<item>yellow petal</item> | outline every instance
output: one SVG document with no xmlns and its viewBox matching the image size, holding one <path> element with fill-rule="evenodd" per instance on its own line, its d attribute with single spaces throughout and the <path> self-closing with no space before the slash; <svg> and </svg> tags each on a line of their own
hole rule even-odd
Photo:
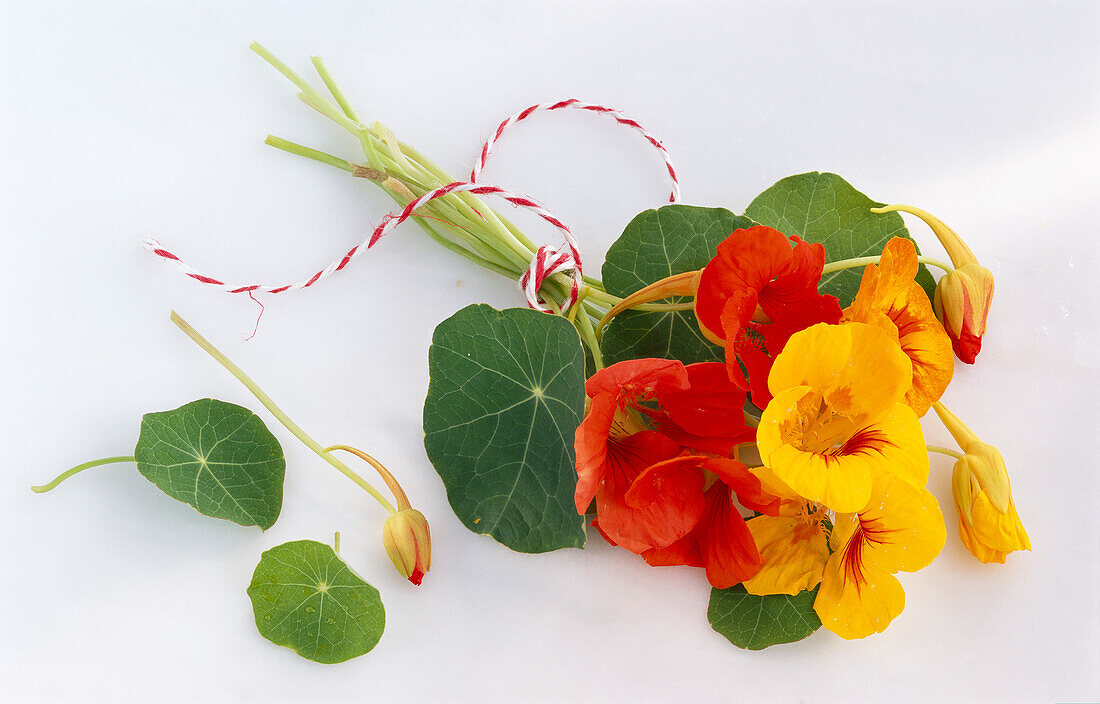
<svg viewBox="0 0 1100 704">
<path fill-rule="evenodd" d="M 859 583 L 845 579 L 843 568 L 839 560 L 831 559 L 825 569 L 814 607 L 824 627 L 846 639 L 862 638 L 884 630 L 894 618 L 903 611 L 905 599 L 904 592 L 900 583 L 893 575 L 879 571 L 871 571 L 866 574 L 867 582 Z"/>
<path fill-rule="evenodd" d="M 881 471 L 874 461 L 864 457 L 835 457 L 801 450 L 789 444 L 779 447 L 769 455 L 769 466 L 778 478 L 800 495 L 811 501 L 821 503 L 838 512 L 857 512 L 865 506 L 871 495 L 871 481 L 875 471 Z"/>
<path fill-rule="evenodd" d="M 929 473 L 929 459 L 920 422 L 915 412 L 904 403 L 898 403 L 866 421 L 847 444 L 840 454 L 855 454 L 862 449 L 866 456 L 879 459 L 886 471 L 899 477 L 915 487 L 924 488 L 927 484 Z"/>
<path fill-rule="evenodd" d="M 893 476 L 884 476 L 876 481 L 870 503 L 859 515 L 860 530 L 864 541 L 860 551 L 859 560 L 864 569 L 871 568 L 891 573 L 899 571 L 914 572 L 930 564 L 943 548 L 946 540 L 946 530 L 943 516 L 936 498 L 926 489 L 915 487 Z"/>
<path fill-rule="evenodd" d="M 821 323 L 794 334 L 774 362 L 768 381 L 769 389 L 774 396 L 786 389 L 799 386 L 808 386 L 820 392 L 835 412 L 851 416 L 876 412 L 902 400 L 912 383 L 912 367 L 909 359 L 881 328 L 867 323 L 847 323 L 840 326 Z"/>
<path fill-rule="evenodd" d="M 1023 527 L 1013 502 L 1010 500 L 1007 511 L 1003 512 L 997 510 L 985 493 L 981 492 L 975 500 L 971 510 L 973 525 L 973 535 L 976 541 L 995 551 L 1003 553 L 1031 549 L 1030 539 Z"/>
<path fill-rule="evenodd" d="M 811 589 L 820 582 L 822 571 L 829 555 L 825 532 L 814 522 L 810 521 L 804 516 L 794 518 L 783 517 L 759 516 L 746 521 L 763 562 L 760 572 L 742 584 L 748 592 L 755 595 L 782 594 L 795 595 L 801 591 Z"/>
</svg>

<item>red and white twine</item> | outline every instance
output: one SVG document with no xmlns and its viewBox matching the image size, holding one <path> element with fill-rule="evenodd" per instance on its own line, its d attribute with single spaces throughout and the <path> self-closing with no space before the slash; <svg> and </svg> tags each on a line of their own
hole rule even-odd
<svg viewBox="0 0 1100 704">
<path fill-rule="evenodd" d="M 612 117 L 618 124 L 632 129 L 638 132 L 655 148 L 660 152 L 665 163 L 671 183 L 669 202 L 674 203 L 680 201 L 680 192 L 677 174 L 668 151 L 660 141 L 635 120 L 626 116 L 618 110 L 606 106 L 584 103 L 576 99 L 568 99 L 552 103 L 542 103 L 530 106 L 514 114 L 499 124 L 494 133 L 483 145 L 479 157 L 472 170 L 470 178 L 471 183 L 477 181 L 493 148 L 507 129 L 518 123 L 527 119 L 536 112 L 547 112 L 565 109 L 576 109 Z"/>
<path fill-rule="evenodd" d="M 478 160 L 473 169 L 470 182 L 454 182 L 435 189 L 411 201 L 399 212 L 388 214 L 366 240 L 348 250 L 344 255 L 302 281 L 275 286 L 229 283 L 198 272 L 173 253 L 163 248 L 156 239 L 146 238 L 142 246 L 157 256 L 178 266 L 185 275 L 201 283 L 219 288 L 228 293 L 264 293 L 275 294 L 309 287 L 344 268 L 364 251 L 374 246 L 383 236 L 415 214 L 416 210 L 430 201 L 452 193 L 467 192 L 477 196 L 494 195 L 502 198 L 514 206 L 530 210 L 560 231 L 565 242 L 561 248 L 542 246 L 537 250 L 529 267 L 520 278 L 518 283 L 531 308 L 547 311 L 538 293 L 545 278 L 557 273 L 567 273 L 571 280 L 569 298 L 561 305 L 564 311 L 577 302 L 583 279 L 583 266 L 578 244 L 570 229 L 536 200 L 497 187 L 475 183 L 495 144 L 509 127 L 526 119 L 535 112 L 574 108 L 611 116 L 620 124 L 639 131 L 663 156 L 672 184 L 670 202 L 677 202 L 680 196 L 677 176 L 665 147 L 638 123 L 612 108 L 584 103 L 572 99 L 559 102 L 534 105 L 513 115 L 500 124 L 491 138 L 484 143 Z"/>
</svg>

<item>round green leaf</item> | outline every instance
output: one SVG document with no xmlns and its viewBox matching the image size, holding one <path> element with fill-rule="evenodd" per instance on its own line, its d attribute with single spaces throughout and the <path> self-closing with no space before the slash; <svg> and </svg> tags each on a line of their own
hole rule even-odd
<svg viewBox="0 0 1100 704">
<path fill-rule="evenodd" d="M 716 247 L 735 230 L 755 225 L 752 221 L 722 208 L 707 208 L 674 204 L 642 212 L 629 223 L 620 237 L 608 251 L 602 271 L 603 281 L 608 292 L 617 296 L 624 297 L 646 286 L 669 276 L 703 268 L 715 255 Z M 725 360 L 722 350 L 703 338 L 692 311 L 655 312 L 627 311 L 616 317 L 606 328 L 600 347 L 608 364 L 629 359 L 652 357 L 675 359 L 688 363 Z M 682 302 L 686 299 L 677 297 L 668 302 Z"/>
<path fill-rule="evenodd" d="M 278 645 L 288 647 L 304 658 L 326 664 L 340 663 L 368 652 L 379 642 L 385 627 L 385 614 L 378 590 L 356 575 L 330 546 L 312 540 L 300 540 L 279 545 L 263 553 L 247 591 L 252 602 L 257 629 L 263 637 Z"/>
<path fill-rule="evenodd" d="M 171 497 L 191 505 L 202 514 L 246 525 L 257 525 L 265 530 L 274 524 L 281 510 L 285 461 L 281 446 L 259 417 L 246 408 L 213 399 L 200 399 L 173 410 L 143 415 L 135 456 L 139 472 Z"/>
<path fill-rule="evenodd" d="M 827 262 L 860 257 L 880 255 L 887 241 L 893 237 L 911 238 L 900 215 L 895 212 L 880 214 L 871 213 L 870 208 L 884 205 L 863 195 L 837 174 L 811 172 L 784 178 L 755 198 L 745 211 L 746 215 L 761 224 L 773 227 L 788 236 L 798 236 L 807 241 L 823 244 Z M 853 301 L 862 277 L 863 267 L 855 267 L 823 275 L 819 287 L 820 292 L 837 296 L 843 308 Z M 935 282 L 927 268 L 921 264 L 916 279 L 931 298 L 935 288 Z"/>
<path fill-rule="evenodd" d="M 728 589 L 712 589 L 707 616 L 712 628 L 738 647 L 751 650 L 759 650 L 773 645 L 798 641 L 809 636 L 822 625 L 813 607 L 813 603 L 817 593 L 817 588 L 810 591 L 802 591 L 793 596 L 781 594 L 761 596 L 751 595 L 740 584 Z"/>
<path fill-rule="evenodd" d="M 584 412 L 584 356 L 577 331 L 565 318 L 527 309 L 496 310 L 487 305 L 471 305 L 437 326 L 429 353 L 430 383 L 424 409 L 425 446 L 429 458 L 444 482 L 453 511 L 470 531 L 489 535 L 515 551 L 535 553 L 568 547 L 582 547 L 585 541 L 584 525 L 573 504 L 576 481 L 574 436 Z"/>
</svg>

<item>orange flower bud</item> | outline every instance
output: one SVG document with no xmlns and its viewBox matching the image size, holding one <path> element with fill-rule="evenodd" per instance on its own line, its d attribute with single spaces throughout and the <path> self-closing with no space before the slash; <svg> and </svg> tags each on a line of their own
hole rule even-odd
<svg viewBox="0 0 1100 704">
<path fill-rule="evenodd" d="M 933 231 L 947 252 L 955 269 L 940 279 L 934 298 L 934 310 L 950 336 L 956 356 L 965 363 L 973 364 L 981 346 L 993 293 L 993 278 L 990 271 L 980 265 L 972 251 L 957 233 L 939 219 L 924 210 L 906 205 L 890 205 L 870 209 L 875 213 L 898 211 L 912 214 L 922 219 Z"/>
<path fill-rule="evenodd" d="M 966 363 L 973 364 L 981 346 L 994 289 L 993 275 L 988 269 L 976 263 L 970 263 L 949 272 L 940 279 L 935 292 L 933 306 L 937 317 L 942 323 L 952 341 L 952 346 L 957 357 Z"/>
<path fill-rule="evenodd" d="M 385 522 L 383 529 L 383 543 L 386 551 L 397 570 L 415 585 L 420 585 L 424 574 L 429 571 L 431 563 L 431 543 L 429 526 L 423 514 L 418 510 L 408 507 L 391 514 Z"/>
</svg>

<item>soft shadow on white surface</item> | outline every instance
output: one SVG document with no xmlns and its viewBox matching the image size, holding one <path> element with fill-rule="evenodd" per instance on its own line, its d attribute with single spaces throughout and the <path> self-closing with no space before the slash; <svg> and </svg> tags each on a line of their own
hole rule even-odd
<svg viewBox="0 0 1100 704">
<path fill-rule="evenodd" d="M 522 3 L 36 3 L 7 7 L 0 29 L 0 296 L 5 483 L 0 494 L 1 597 L 8 610 L 0 661 L 0 687 L 10 701 L 830 701 L 1086 701 L 1099 699 L 1097 475 L 1099 410 L 1096 164 L 1100 155 L 1100 10 L 1093 4 L 945 4 L 913 9 L 900 4 Z M 272 283 L 297 280 L 362 240 L 390 205 L 366 184 L 262 145 L 268 132 L 353 157 L 356 145 L 298 102 L 290 86 L 246 49 L 255 38 L 305 73 L 309 55 L 320 52 L 365 117 L 379 120 L 460 177 L 498 120 L 531 103 L 569 97 L 619 106 L 665 140 L 681 175 L 686 202 L 741 209 L 782 176 L 809 170 L 835 171 L 877 200 L 911 202 L 944 217 L 996 274 L 997 295 L 979 364 L 959 368 L 946 400 L 1008 459 L 1017 505 L 1036 548 L 999 566 L 979 566 L 957 543 L 949 508 L 949 546 L 929 569 L 903 577 L 907 609 L 884 634 L 851 644 L 822 631 L 804 642 L 754 654 L 734 649 L 706 624 L 708 586 L 696 570 L 651 568 L 591 536 L 588 550 L 519 556 L 460 526 L 423 451 L 420 421 L 432 328 L 470 301 L 520 306 L 516 285 L 470 266 L 406 226 L 344 272 L 306 293 L 270 298 L 256 339 L 245 343 L 259 309 L 248 299 L 206 290 L 140 250 L 141 238 L 152 235 L 209 274 Z M 269 533 L 203 518 L 159 493 L 126 464 L 91 470 L 44 497 L 26 489 L 85 459 L 131 452 L 141 414 L 209 395 L 259 409 L 247 393 L 168 324 L 175 307 L 258 380 L 301 425 L 322 439 L 362 445 L 389 464 L 433 523 L 434 567 L 418 590 L 395 574 L 380 547 L 381 513 L 365 496 L 278 429 L 289 460 L 283 515 Z M 482 180 L 535 196 L 571 225 L 595 263 L 634 214 L 664 202 L 663 166 L 639 137 L 594 116 L 563 114 L 534 118 L 502 140 Z M 344 556 L 383 594 L 389 627 L 374 653 L 343 666 L 319 667 L 258 637 L 244 590 L 261 551 L 287 539 L 327 539 L 342 530 Z M 948 508 L 950 463 L 934 458 L 932 489 Z M 557 233 L 518 213 L 531 236 L 557 244 Z M 936 244 L 914 219 L 911 230 L 930 252 Z M 947 442 L 946 432 L 929 420 L 928 442 Z"/>
</svg>

